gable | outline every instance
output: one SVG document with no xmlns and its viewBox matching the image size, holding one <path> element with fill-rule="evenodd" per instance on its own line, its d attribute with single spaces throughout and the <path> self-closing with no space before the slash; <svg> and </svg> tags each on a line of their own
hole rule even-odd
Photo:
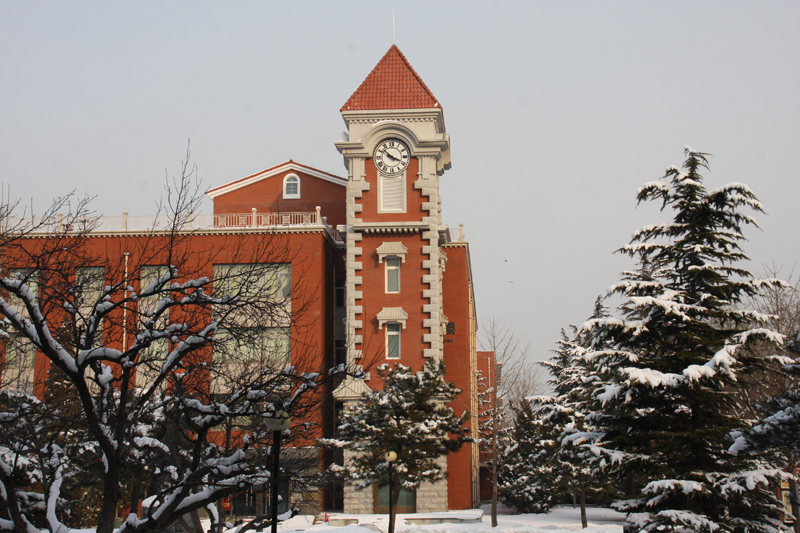
<svg viewBox="0 0 800 533">
<path fill-rule="evenodd" d="M 218 197 L 251 185 L 260 181 L 291 172 L 301 173 L 310 177 L 319 179 L 345 187 L 347 183 L 347 179 L 289 160 L 289 161 L 221 186 L 209 190 L 205 193 L 213 200 Z"/>
</svg>

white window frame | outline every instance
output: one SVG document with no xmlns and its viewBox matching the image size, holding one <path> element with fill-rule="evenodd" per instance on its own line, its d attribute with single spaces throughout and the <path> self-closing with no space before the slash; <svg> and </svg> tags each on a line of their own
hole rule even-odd
<svg viewBox="0 0 800 533">
<path fill-rule="evenodd" d="M 283 180 L 283 199 L 301 199 L 301 182 L 300 177 L 296 174 L 292 173 L 285 176 Z M 296 183 L 297 189 L 296 193 L 291 193 L 287 190 L 290 183 Z"/>
<path fill-rule="evenodd" d="M 379 196 L 378 209 L 378 213 L 403 213 L 407 212 L 406 175 L 406 171 L 403 171 L 400 175 L 388 176 L 378 172 L 378 192 Z M 401 207 L 397 208 L 387 207 L 385 206 L 384 197 L 385 180 L 400 180 L 401 184 Z"/>
<path fill-rule="evenodd" d="M 385 268 L 385 292 L 388 294 L 399 294 L 401 291 L 401 259 L 396 256 L 389 256 L 384 260 Z M 390 290 L 390 276 L 394 276 L 396 276 L 396 290 Z"/>
<path fill-rule="evenodd" d="M 402 356 L 402 339 L 401 332 L 403 325 L 399 322 L 387 322 L 385 325 L 385 359 L 399 360 Z M 391 349 L 390 344 L 392 338 L 396 338 L 397 348 L 397 352 L 396 356 L 391 356 Z"/>
</svg>

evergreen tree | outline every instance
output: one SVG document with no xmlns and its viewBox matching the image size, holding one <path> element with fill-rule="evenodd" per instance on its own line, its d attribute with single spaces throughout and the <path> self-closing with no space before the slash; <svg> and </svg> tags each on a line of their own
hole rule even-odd
<svg viewBox="0 0 800 533">
<path fill-rule="evenodd" d="M 547 416 L 552 420 L 551 424 L 559 436 L 560 445 L 557 449 L 555 458 L 560 466 L 565 484 L 575 500 L 580 500 L 582 527 L 587 527 L 586 500 L 587 495 L 600 495 L 608 492 L 608 485 L 603 471 L 606 465 L 604 461 L 594 461 L 595 454 L 583 444 L 596 437 L 596 432 L 590 421 L 586 419 L 591 397 L 590 392 L 600 378 L 590 371 L 584 356 L 591 346 L 592 340 L 589 334 L 572 325 L 572 337 L 568 337 L 564 331 L 551 360 L 542 364 L 548 368 L 553 378 L 549 382 L 555 391 L 558 409 L 546 408 Z M 601 297 L 597 297 L 594 310 L 589 320 L 603 319 L 611 316 Z"/>
<path fill-rule="evenodd" d="M 465 442 L 474 442 L 474 438 L 467 436 L 465 424 L 469 417 L 468 411 L 457 417 L 443 402 L 452 401 L 461 391 L 452 383 L 444 380 L 445 366 L 443 362 L 427 361 L 423 372 L 416 372 L 411 368 L 398 363 L 392 368 L 385 364 L 378 367 L 377 372 L 384 384 L 383 389 L 369 391 L 350 409 L 344 412 L 338 428 L 340 436 L 336 439 L 320 439 L 320 444 L 356 452 L 344 466 L 335 465 L 331 467 L 332 472 L 355 484 L 357 489 L 365 489 L 375 484 L 386 485 L 389 479 L 389 466 L 385 458 L 386 452 L 395 452 L 397 456 L 392 467 L 395 474 L 391 499 L 396 504 L 401 488 L 413 490 L 423 482 L 435 482 L 445 478 L 447 474 L 438 460 L 451 452 L 458 451 Z"/>
<path fill-rule="evenodd" d="M 759 340 L 780 342 L 780 334 L 759 326 L 764 315 L 736 307 L 763 283 L 734 264 L 746 258 L 740 247 L 743 226 L 757 224 L 754 218 L 741 212 L 742 207 L 761 213 L 763 208 L 747 185 L 732 184 L 707 192 L 700 171 L 708 166 L 707 155 L 687 148 L 683 168 L 668 167 L 663 181 L 647 183 L 638 193 L 638 202 L 655 201 L 673 212 L 673 221 L 643 227 L 620 252 L 640 259 L 640 270 L 628 273 L 610 291 L 623 298 L 620 316 L 591 319 L 582 328 L 592 341 L 584 359 L 598 378 L 592 389 L 592 412 L 586 419 L 600 431 L 589 435 L 591 449 L 631 497 L 615 503 L 641 531 L 777 531 L 779 526 L 775 497 L 769 490 L 766 471 L 754 457 L 730 454 L 730 434 L 739 424 L 732 392 L 738 377 L 762 370 L 769 363 L 749 348 Z"/>
<path fill-rule="evenodd" d="M 510 445 L 503 454 L 506 464 L 503 471 L 503 502 L 522 512 L 546 513 L 555 504 L 572 496 L 573 501 L 580 501 L 583 528 L 587 526 L 586 507 L 586 495 L 602 494 L 606 485 L 600 472 L 602 466 L 591 462 L 592 452 L 584 446 L 591 429 L 585 422 L 583 410 L 596 377 L 589 373 L 583 357 L 590 341 L 587 335 L 572 325 L 572 337 L 562 330 L 562 336 L 551 360 L 540 364 L 549 370 L 552 378 L 548 381 L 554 392 L 553 396 L 534 396 L 514 408 L 516 417 Z M 601 298 L 597 298 L 592 319 L 610 316 Z"/>
<path fill-rule="evenodd" d="M 761 456 L 767 455 L 773 463 L 784 468 L 783 477 L 788 480 L 794 531 L 800 533 L 800 503 L 798 496 L 798 470 L 800 466 L 800 388 L 794 380 L 793 386 L 780 395 L 757 406 L 757 409 L 763 413 L 763 417 L 751 427 L 739 434 L 735 444 L 730 448 L 733 453 L 749 452 Z M 788 351 L 798 357 L 782 367 L 785 374 L 791 376 L 800 376 L 800 332 L 785 345 Z"/>
<path fill-rule="evenodd" d="M 516 508 L 519 513 L 546 513 L 565 496 L 562 481 L 562 473 L 554 459 L 559 443 L 553 436 L 553 429 L 546 424 L 546 419 L 536 415 L 531 400 L 523 400 L 520 405 L 511 407 L 515 414 L 513 427 L 507 430 L 508 439 L 503 439 L 502 451 L 500 455 L 504 458 L 499 471 L 499 487 L 500 499 L 504 504 Z"/>
</svg>

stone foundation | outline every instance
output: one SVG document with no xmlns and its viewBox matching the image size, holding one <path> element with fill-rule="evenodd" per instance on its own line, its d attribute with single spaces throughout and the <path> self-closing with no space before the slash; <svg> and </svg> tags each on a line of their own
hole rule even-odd
<svg viewBox="0 0 800 533">
<path fill-rule="evenodd" d="M 447 479 L 434 483 L 424 483 L 416 490 L 416 513 L 426 513 L 448 511 L 448 496 Z M 369 487 L 362 490 L 356 490 L 353 485 L 346 485 L 344 491 L 344 514 L 371 514 L 375 512 L 373 497 L 375 493 L 373 487 Z M 345 451 L 344 458 L 347 463 L 355 454 L 349 451 Z M 437 461 L 446 471 L 446 457 L 442 457 Z"/>
</svg>

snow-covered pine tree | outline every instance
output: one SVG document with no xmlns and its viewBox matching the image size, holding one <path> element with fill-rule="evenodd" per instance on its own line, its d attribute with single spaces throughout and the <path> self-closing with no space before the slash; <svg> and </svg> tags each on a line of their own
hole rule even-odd
<svg viewBox="0 0 800 533">
<path fill-rule="evenodd" d="M 586 457 L 592 452 L 582 445 L 590 436 L 591 428 L 586 425 L 582 410 L 596 377 L 587 372 L 587 366 L 583 358 L 589 342 L 587 335 L 572 325 L 572 337 L 564 331 L 551 360 L 539 364 L 548 369 L 552 377 L 548 382 L 555 393 L 551 396 L 534 396 L 514 407 L 515 423 L 507 449 L 502 454 L 506 463 L 503 469 L 503 502 L 523 512 L 546 513 L 554 504 L 567 499 L 570 495 L 581 503 L 582 526 L 587 527 L 586 508 L 586 494 L 603 492 L 605 485 L 597 474 L 599 465 L 590 464 Z M 597 298 L 592 319 L 610 316 L 601 298 Z"/>
<path fill-rule="evenodd" d="M 392 451 L 398 455 L 392 466 L 395 472 L 392 499 L 396 504 L 401 488 L 413 490 L 423 482 L 432 482 L 444 479 L 446 474 L 438 459 L 460 449 L 465 442 L 475 442 L 464 426 L 470 415 L 466 411 L 459 417 L 443 403 L 451 401 L 461 392 L 454 384 L 444 379 L 445 366 L 443 362 L 426 361 L 424 371 L 416 372 L 411 368 L 398 363 L 393 368 L 385 364 L 378 367 L 377 372 L 384 384 L 382 390 L 371 390 L 341 416 L 338 439 L 319 439 L 321 445 L 353 451 L 354 455 L 344 466 L 334 465 L 330 470 L 360 489 L 387 484 L 389 472 L 385 454 Z"/>
<path fill-rule="evenodd" d="M 550 371 L 552 377 L 549 382 L 555 393 L 554 401 L 542 405 L 541 411 L 558 437 L 559 446 L 555 450 L 554 460 L 558 463 L 564 484 L 575 499 L 580 501 L 582 526 L 587 528 L 586 495 L 600 495 L 608 492 L 608 483 L 602 472 L 606 464 L 602 461 L 594 462 L 592 452 L 583 443 L 595 441 L 597 434 L 585 415 L 591 398 L 590 394 L 598 379 L 589 369 L 584 357 L 592 342 L 591 335 L 571 325 L 572 334 L 570 338 L 562 329 L 562 337 L 550 361 L 541 363 Z M 606 318 L 610 315 L 602 297 L 598 297 L 595 302 L 594 310 L 589 320 Z"/>
<path fill-rule="evenodd" d="M 514 426 L 506 430 L 509 439 L 502 439 L 503 446 L 500 454 L 503 458 L 499 471 L 499 491 L 500 501 L 522 513 L 545 513 L 565 495 L 561 472 L 554 460 L 558 446 L 558 440 L 553 438 L 552 428 L 546 425 L 546 419 L 534 413 L 533 401 L 523 400 L 519 405 L 511 406 L 514 413 Z"/>
<path fill-rule="evenodd" d="M 781 395 L 756 406 L 765 415 L 759 421 L 739 434 L 735 444 L 730 448 L 733 453 L 749 452 L 760 457 L 767 456 L 774 464 L 783 468 L 783 476 L 789 483 L 791 510 L 793 517 L 793 528 L 796 533 L 800 533 L 800 503 L 798 493 L 798 469 L 800 469 L 800 388 L 795 380 L 790 387 Z M 783 367 L 783 371 L 790 376 L 800 376 L 800 332 L 786 344 L 787 350 L 798 358 Z"/>
<path fill-rule="evenodd" d="M 781 336 L 768 329 L 759 327 L 764 315 L 735 306 L 767 281 L 751 279 L 749 272 L 734 265 L 746 257 L 740 247 L 743 226 L 756 224 L 755 218 L 741 212 L 742 207 L 762 213 L 762 206 L 748 186 L 735 183 L 707 192 L 700 171 L 708 166 L 707 155 L 686 147 L 684 168 L 668 167 L 663 180 L 646 184 L 638 193 L 638 202 L 660 201 L 662 210 L 671 209 L 674 220 L 642 228 L 620 252 L 641 259 L 641 270 L 624 274 L 623 280 L 609 290 L 623 298 L 620 316 L 592 319 L 581 327 L 592 338 L 592 347 L 584 357 L 599 380 L 592 391 L 595 412 L 586 418 L 601 430 L 591 449 L 609 462 L 608 471 L 616 476 L 619 487 L 628 487 L 629 499 L 616 502 L 617 509 L 628 512 L 628 521 L 642 531 L 730 531 L 771 532 L 779 529 L 775 496 L 769 491 L 767 473 L 753 457 L 731 455 L 729 433 L 739 425 L 733 406 L 737 376 L 756 372 L 769 363 L 748 348 L 757 340 L 780 342 Z"/>
</svg>

